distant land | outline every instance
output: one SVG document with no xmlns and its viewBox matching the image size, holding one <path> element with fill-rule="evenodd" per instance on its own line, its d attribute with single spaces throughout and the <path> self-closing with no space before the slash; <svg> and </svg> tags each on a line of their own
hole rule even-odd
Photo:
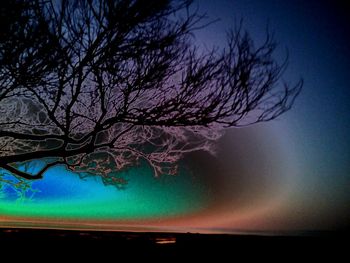
<svg viewBox="0 0 350 263">
<path fill-rule="evenodd" d="M 347 251 L 347 246 L 350 242 L 348 233 L 344 232 L 309 232 L 302 235 L 248 235 L 214 234 L 176 233 L 148 232 L 130 232 L 96 231 L 56 230 L 44 229 L 10 228 L 0 228 L 0 245 L 14 249 L 26 247 L 27 249 L 34 248 L 50 246 L 55 252 L 80 251 L 86 256 L 90 253 L 99 251 L 120 252 L 124 255 L 137 256 L 147 255 L 160 256 L 187 256 L 187 255 L 204 257 L 207 256 L 229 257 L 237 255 L 249 257 L 261 254 L 272 253 L 272 254 L 281 253 L 288 257 L 296 257 L 297 254 L 322 255 L 334 257 L 338 256 Z M 78 247 L 85 249 L 82 252 Z"/>
</svg>

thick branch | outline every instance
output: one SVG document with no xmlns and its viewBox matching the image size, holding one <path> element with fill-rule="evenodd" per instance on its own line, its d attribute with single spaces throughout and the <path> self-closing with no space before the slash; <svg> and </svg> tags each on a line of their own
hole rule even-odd
<svg viewBox="0 0 350 263">
<path fill-rule="evenodd" d="M 83 147 L 72 150 L 65 150 L 65 149 L 61 147 L 57 149 L 49 150 L 45 150 L 32 152 L 21 154 L 15 154 L 13 155 L 0 157 L 0 166 L 12 163 L 28 161 L 26 160 L 32 160 L 45 158 L 56 157 L 61 157 L 63 158 L 73 156 L 82 153 L 89 153 L 93 151 L 94 149 L 93 145 L 89 144 L 88 144 L 84 146 Z"/>
<path fill-rule="evenodd" d="M 40 179 L 42 178 L 44 173 L 51 167 L 55 166 L 59 164 L 63 164 L 65 162 L 60 161 L 56 161 L 45 165 L 45 167 L 41 169 L 38 173 L 34 174 L 30 174 L 19 170 L 10 165 L 6 164 L 1 164 L 0 167 L 10 172 L 15 175 L 23 178 L 29 180 L 35 180 Z"/>
</svg>

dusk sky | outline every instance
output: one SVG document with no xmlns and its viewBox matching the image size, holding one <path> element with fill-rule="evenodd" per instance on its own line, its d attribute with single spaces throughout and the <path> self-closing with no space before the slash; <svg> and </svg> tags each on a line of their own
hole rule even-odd
<svg viewBox="0 0 350 263">
<path fill-rule="evenodd" d="M 339 227 L 349 221 L 350 195 L 348 189 L 350 185 L 350 140 L 348 136 L 350 129 L 349 117 L 350 109 L 350 93 L 349 89 L 350 77 L 348 73 L 350 62 L 350 50 L 349 41 L 350 25 L 345 5 L 337 1 L 205 1 L 201 2 L 200 7 L 214 17 L 222 17 L 220 21 L 200 37 L 214 42 L 220 38 L 220 28 L 229 28 L 234 22 L 243 18 L 245 27 L 258 42 L 263 37 L 266 24 L 273 31 L 282 55 L 287 47 L 289 54 L 289 66 L 284 79 L 291 83 L 296 82 L 300 76 L 305 80 L 303 90 L 291 111 L 277 120 L 263 125 L 252 127 L 253 134 L 263 132 L 273 134 L 275 143 L 283 147 L 285 152 L 285 159 L 288 166 L 284 167 L 279 163 L 290 181 L 289 186 L 293 189 L 281 208 L 286 214 L 291 227 L 296 226 L 307 229 Z"/>
<path fill-rule="evenodd" d="M 59 180 L 55 174 L 65 173 L 60 167 L 50 170 L 44 180 L 33 184 L 33 189 L 39 189 L 30 202 L 14 201 L 13 192 L 7 190 L 8 197 L 0 200 L 0 226 L 34 226 L 68 228 L 125 229 L 206 232 L 234 232 L 238 231 L 259 232 L 341 230 L 349 226 L 350 218 L 350 102 L 350 41 L 350 23 L 346 6 L 338 1 L 223 0 L 197 0 L 194 4 L 211 19 L 221 19 L 196 34 L 196 40 L 201 47 L 224 46 L 225 31 L 235 26 L 235 21 L 243 20 L 243 26 L 257 43 L 262 42 L 267 24 L 279 45 L 276 54 L 276 59 L 282 61 L 288 49 L 289 65 L 283 79 L 292 85 L 300 79 L 304 78 L 304 87 L 291 110 L 273 121 L 244 128 L 229 130 L 218 143 L 218 153 L 215 157 L 204 154 L 194 154 L 183 160 L 183 168 L 177 177 L 154 179 L 146 167 L 135 168 L 124 175 L 130 180 L 126 190 L 103 186 L 98 180 L 91 178 L 83 181 L 73 174 Z"/>
</svg>

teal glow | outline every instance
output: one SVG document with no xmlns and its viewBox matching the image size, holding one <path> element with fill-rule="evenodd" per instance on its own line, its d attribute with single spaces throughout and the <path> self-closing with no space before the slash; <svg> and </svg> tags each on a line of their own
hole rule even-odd
<svg viewBox="0 0 350 263">
<path fill-rule="evenodd" d="M 202 209 L 205 203 L 203 189 L 190 174 L 183 170 L 176 176 L 165 175 L 159 178 L 154 178 L 152 171 L 147 165 L 133 168 L 119 174 L 129 182 L 124 189 L 119 189 L 114 186 L 105 186 L 99 177 L 93 176 L 82 179 L 76 174 L 67 170 L 62 166 L 54 167 L 46 172 L 44 179 L 32 183 L 32 188 L 34 192 L 27 194 L 31 198 L 18 198 L 15 192 L 8 187 L 4 186 L 0 198 L 0 216 L 32 217 L 41 218 L 53 218 L 99 220 L 118 220 L 147 219 L 177 216 L 192 213 Z"/>
</svg>

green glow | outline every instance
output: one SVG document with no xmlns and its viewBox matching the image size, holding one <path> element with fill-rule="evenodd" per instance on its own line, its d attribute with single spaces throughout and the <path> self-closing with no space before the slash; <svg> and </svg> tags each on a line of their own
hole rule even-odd
<svg viewBox="0 0 350 263">
<path fill-rule="evenodd" d="M 106 186 L 102 184 L 100 178 L 96 177 L 89 177 L 83 180 L 73 173 L 68 171 L 63 167 L 54 167 L 47 172 L 43 180 L 33 183 L 32 188 L 38 190 L 31 199 L 18 200 L 10 197 L 9 191 L 4 193 L 0 197 L 0 216 L 10 216 L 23 217 L 75 219 L 102 220 L 120 220 L 145 219 L 176 216 L 195 212 L 203 208 L 205 203 L 205 196 L 203 193 L 203 188 L 195 182 L 195 179 L 190 177 L 185 171 L 180 172 L 177 176 L 164 176 L 157 179 L 153 177 L 151 170 L 145 166 L 130 169 L 121 175 L 129 180 L 126 189 L 120 190 L 113 186 Z"/>
</svg>

